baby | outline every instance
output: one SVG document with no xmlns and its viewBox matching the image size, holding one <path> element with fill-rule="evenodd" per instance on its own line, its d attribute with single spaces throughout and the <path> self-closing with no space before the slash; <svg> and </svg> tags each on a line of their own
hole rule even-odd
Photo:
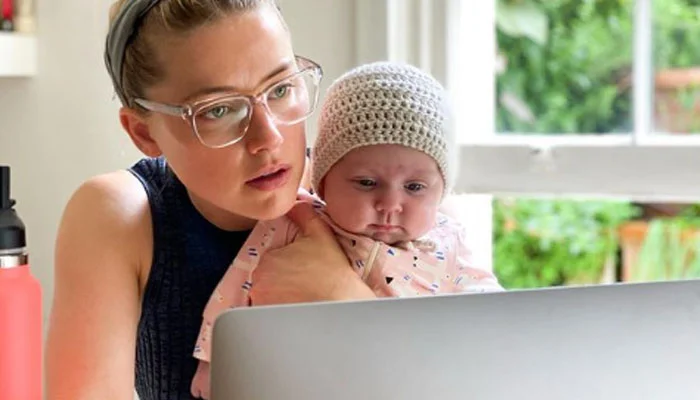
<svg viewBox="0 0 700 400">
<path fill-rule="evenodd" d="M 496 291 L 503 290 L 490 271 L 471 265 L 469 250 L 464 240 L 464 233 L 458 222 L 439 212 L 442 200 L 449 192 L 454 172 L 451 154 L 455 147 L 450 141 L 445 90 L 431 76 L 412 66 L 386 62 L 378 62 L 359 67 L 343 75 L 331 85 L 321 110 L 319 121 L 319 134 L 312 152 L 312 185 L 320 199 L 315 202 L 317 211 L 333 229 L 352 266 L 378 297 L 402 297 L 431 294 Z M 211 334 L 215 318 L 229 308 L 250 306 L 248 291 L 253 284 L 251 274 L 263 252 L 294 242 L 298 229 L 286 218 L 259 222 L 217 287 L 205 309 L 201 331 L 193 354 L 200 362 L 191 387 L 194 396 L 208 398 Z"/>
</svg>

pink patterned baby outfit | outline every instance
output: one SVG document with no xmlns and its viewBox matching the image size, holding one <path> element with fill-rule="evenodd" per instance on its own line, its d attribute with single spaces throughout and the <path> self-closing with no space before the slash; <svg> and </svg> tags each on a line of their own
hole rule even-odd
<svg viewBox="0 0 700 400">
<path fill-rule="evenodd" d="M 470 252 L 464 241 L 463 231 L 458 222 L 440 213 L 433 229 L 421 239 L 393 246 L 344 231 L 335 225 L 323 212 L 322 205 L 317 203 L 316 208 L 335 231 L 338 239 L 353 267 L 378 297 L 405 297 L 434 294 L 497 291 L 503 290 L 492 272 L 471 265 Z M 282 247 L 294 241 L 299 229 L 286 216 L 275 220 L 258 222 L 236 258 L 217 286 L 204 310 L 203 322 L 194 352 L 194 357 L 210 363 L 210 353 L 212 329 L 216 317 L 230 308 L 250 306 L 249 291 L 253 284 L 251 275 L 262 254 L 269 250 Z"/>
</svg>

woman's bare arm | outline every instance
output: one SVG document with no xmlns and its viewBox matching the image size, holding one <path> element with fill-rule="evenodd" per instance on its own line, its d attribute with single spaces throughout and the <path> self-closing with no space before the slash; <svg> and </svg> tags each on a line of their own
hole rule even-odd
<svg viewBox="0 0 700 400">
<path fill-rule="evenodd" d="M 145 192 L 136 179 L 124 170 L 90 180 L 79 188 L 68 203 L 59 228 L 55 257 L 55 288 L 47 342 L 46 357 L 47 399 L 117 399 L 132 400 L 134 387 L 135 343 L 137 326 L 140 314 L 140 289 L 150 266 L 152 247 L 150 212 Z"/>
</svg>

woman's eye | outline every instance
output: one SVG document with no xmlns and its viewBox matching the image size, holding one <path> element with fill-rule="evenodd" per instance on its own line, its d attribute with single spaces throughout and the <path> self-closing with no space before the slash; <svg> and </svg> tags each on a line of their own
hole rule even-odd
<svg viewBox="0 0 700 400">
<path fill-rule="evenodd" d="M 426 188 L 426 186 L 420 183 L 408 183 L 410 184 L 405 185 L 405 187 L 408 191 L 413 192 L 418 192 Z"/>
<path fill-rule="evenodd" d="M 231 110 L 231 108 L 227 106 L 216 106 L 210 109 L 204 114 L 206 118 L 211 119 L 219 119 L 225 117 Z"/>
<path fill-rule="evenodd" d="M 271 95 L 272 99 L 279 99 L 284 98 L 287 94 L 291 87 L 291 84 L 287 83 L 278 86 L 273 89 Z"/>
</svg>

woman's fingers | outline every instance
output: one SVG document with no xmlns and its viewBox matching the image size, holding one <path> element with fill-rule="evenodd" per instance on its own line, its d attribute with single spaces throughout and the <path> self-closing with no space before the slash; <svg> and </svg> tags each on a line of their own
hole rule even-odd
<svg viewBox="0 0 700 400">
<path fill-rule="evenodd" d="M 313 205 L 307 202 L 299 202 L 287 213 L 287 217 L 296 225 L 299 227 L 301 235 L 307 237 L 312 237 L 320 239 L 326 237 L 332 237 L 333 233 L 329 226 L 321 219 L 319 214 L 314 210 Z"/>
</svg>

